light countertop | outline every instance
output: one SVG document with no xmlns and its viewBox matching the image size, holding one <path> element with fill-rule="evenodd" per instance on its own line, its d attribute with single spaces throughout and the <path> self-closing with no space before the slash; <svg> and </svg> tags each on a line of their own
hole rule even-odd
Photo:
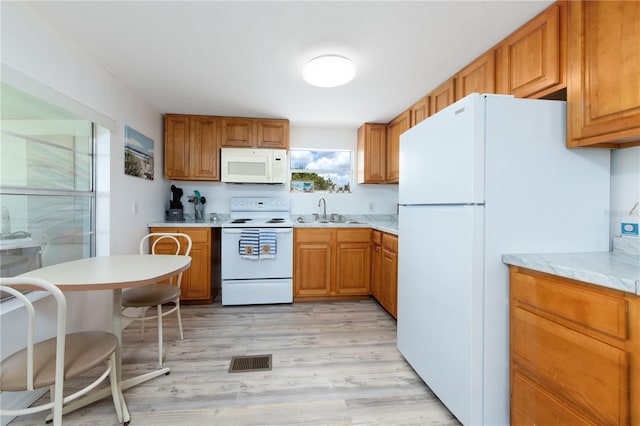
<svg viewBox="0 0 640 426">
<path fill-rule="evenodd" d="M 292 215 L 291 218 L 294 228 L 370 228 L 393 234 L 398 236 L 398 224 L 396 215 L 347 215 L 348 220 L 357 220 L 360 223 L 321 223 L 313 221 L 312 216 L 304 215 Z M 229 219 L 228 215 L 219 214 L 216 221 L 207 220 L 199 221 L 188 219 L 182 222 L 157 221 L 148 223 L 148 227 L 208 227 L 217 228 L 222 227 L 222 223 Z M 297 217 L 304 217 L 305 223 L 298 223 Z"/>
<path fill-rule="evenodd" d="M 568 278 L 640 295 L 640 240 L 627 238 L 614 238 L 614 251 L 606 252 L 572 253 L 536 254 L 506 254 L 502 256 L 503 263 Z"/>
</svg>

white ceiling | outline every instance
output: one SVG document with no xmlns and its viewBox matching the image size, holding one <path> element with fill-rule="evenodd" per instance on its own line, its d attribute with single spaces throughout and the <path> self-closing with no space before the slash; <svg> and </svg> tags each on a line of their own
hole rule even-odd
<svg viewBox="0 0 640 426">
<path fill-rule="evenodd" d="M 357 127 L 364 122 L 387 122 L 460 69 L 553 2 L 543 1 L 271 1 L 187 1 L 28 2 L 34 10 L 97 60 L 105 68 L 161 113 L 171 113 L 286 118 L 295 126 Z M 349 84 L 336 88 L 315 88 L 301 79 L 301 68 L 311 58 L 328 52 L 350 57 L 357 66 L 357 76 Z"/>
</svg>

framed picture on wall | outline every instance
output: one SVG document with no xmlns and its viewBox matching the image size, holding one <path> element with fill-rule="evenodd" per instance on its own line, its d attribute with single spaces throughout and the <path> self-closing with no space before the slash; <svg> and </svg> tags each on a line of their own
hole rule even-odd
<svg viewBox="0 0 640 426">
<path fill-rule="evenodd" d="M 312 181 L 291 181 L 291 192 L 314 192 L 314 182 Z"/>
<path fill-rule="evenodd" d="M 125 125 L 125 135 L 124 170 L 125 174 L 150 180 L 154 180 L 154 141 L 150 138 L 131 128 Z"/>
</svg>

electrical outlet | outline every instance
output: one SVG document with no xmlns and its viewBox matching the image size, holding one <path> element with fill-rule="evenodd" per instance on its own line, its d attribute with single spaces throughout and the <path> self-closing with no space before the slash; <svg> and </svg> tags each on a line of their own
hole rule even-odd
<svg viewBox="0 0 640 426">
<path fill-rule="evenodd" d="M 374 212 L 375 210 L 375 202 L 371 201 L 368 204 L 368 211 L 370 212 Z"/>
</svg>

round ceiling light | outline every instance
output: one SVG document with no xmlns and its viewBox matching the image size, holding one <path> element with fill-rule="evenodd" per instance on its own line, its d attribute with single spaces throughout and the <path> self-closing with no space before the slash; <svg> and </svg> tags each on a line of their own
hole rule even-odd
<svg viewBox="0 0 640 426">
<path fill-rule="evenodd" d="M 356 72 L 355 67 L 352 61 L 345 57 L 334 55 L 323 55 L 312 59 L 303 67 L 303 77 L 305 81 L 312 85 L 320 87 L 335 87 L 346 84 L 354 78 Z"/>
</svg>

